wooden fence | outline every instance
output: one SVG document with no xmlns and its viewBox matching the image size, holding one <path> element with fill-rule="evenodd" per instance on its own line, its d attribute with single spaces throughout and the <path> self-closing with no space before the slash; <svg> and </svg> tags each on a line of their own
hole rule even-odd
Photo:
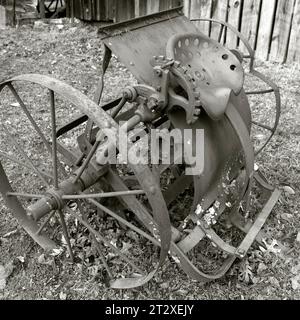
<svg viewBox="0 0 300 320">
<path fill-rule="evenodd" d="M 246 37 L 255 51 L 257 57 L 263 60 L 268 60 L 280 62 L 293 61 L 300 62 L 300 0 L 181 0 L 73 0 L 73 10 L 75 17 L 85 20 L 92 21 L 108 21 L 117 22 L 179 6 L 184 4 L 184 12 L 190 19 L 203 18 L 210 18 L 225 21 L 232 25 Z M 220 26 L 214 23 L 202 22 L 195 22 L 198 27 L 206 34 L 216 39 L 218 36 Z M 239 47 L 242 51 L 244 48 L 237 37 L 229 30 L 225 29 L 221 41 L 231 48 Z M 68 15 L 70 16 L 72 0 L 66 1 Z"/>
<path fill-rule="evenodd" d="M 248 40 L 256 52 L 256 57 L 265 60 L 277 61 L 278 62 L 295 61 L 300 62 L 300 0 L 218 0 L 185 0 L 184 7 L 184 12 L 190 19 L 197 18 L 211 18 L 225 21 L 232 25 L 242 33 Z M 236 36 L 229 30 L 225 31 L 222 41 L 229 47 L 233 48 L 238 47 L 244 49 L 242 44 L 240 44 Z M 205 33 L 215 38 L 219 32 L 219 26 L 214 24 L 198 22 L 197 25 Z"/>
<path fill-rule="evenodd" d="M 69 0 L 66 1 L 67 9 L 67 15 L 71 16 L 72 9 L 75 17 L 89 21 L 107 21 L 118 22 L 130 19 L 135 17 L 170 9 L 179 6 L 183 4 L 183 0 Z"/>
</svg>

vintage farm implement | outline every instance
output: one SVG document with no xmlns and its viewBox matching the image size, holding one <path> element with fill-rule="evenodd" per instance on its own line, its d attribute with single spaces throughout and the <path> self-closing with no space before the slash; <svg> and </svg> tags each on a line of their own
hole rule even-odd
<svg viewBox="0 0 300 320">
<path fill-rule="evenodd" d="M 206 37 L 177 8 L 102 28 L 98 31 L 104 44 L 103 71 L 94 101 L 69 85 L 48 76 L 31 74 L 17 76 L 0 84 L 1 108 L 6 110 L 7 118 L 1 118 L 0 173 L 0 191 L 9 211 L 36 242 L 46 250 L 53 250 L 58 245 L 53 239 L 63 241 L 72 260 L 79 254 L 80 240 L 75 236 L 79 228 L 89 232 L 90 242 L 99 255 L 97 259 L 110 278 L 110 286 L 114 288 L 130 288 L 142 285 L 151 279 L 168 257 L 173 258 L 189 276 L 203 282 L 219 279 L 229 270 L 236 258 L 243 258 L 254 241 L 260 241 L 263 237 L 262 228 L 280 194 L 278 190 L 273 188 L 254 164 L 255 155 L 269 142 L 277 127 L 280 111 L 280 98 L 278 88 L 254 69 L 254 52 L 241 35 L 225 23 L 208 19 L 208 23 L 221 25 L 218 40 Z M 163 151 L 163 137 L 155 150 L 160 162 L 147 164 L 136 161 L 138 151 L 154 130 L 160 129 L 167 133 L 175 129 L 180 133 L 189 129 L 190 136 L 182 134 L 182 143 L 190 155 L 198 155 L 197 148 L 201 150 L 200 170 L 192 161 L 179 162 L 175 155 L 175 141 L 170 139 L 170 153 Z M 109 65 L 113 52 L 136 78 L 137 84 L 125 89 L 122 96 L 99 106 L 104 84 L 104 75 Z M 274 93 L 276 102 L 275 123 L 271 126 L 252 121 L 247 95 Z M 261 91 L 245 92 L 243 88 L 245 60 L 249 62 L 249 73 L 267 84 L 269 88 Z M 247 54 L 220 45 L 224 29 L 233 30 L 248 50 Z M 270 137 L 256 152 L 249 134 L 252 124 L 270 132 Z M 127 165 L 110 158 L 110 153 L 117 145 L 116 158 L 126 158 L 118 143 L 123 136 L 132 153 Z M 195 140 L 198 130 L 204 133 L 199 143 Z M 123 239 L 129 239 L 130 246 L 124 247 Z M 169 164 L 164 163 L 163 158 L 171 155 Z M 107 130 L 116 138 L 108 140 Z M 70 115 L 79 114 L 70 121 L 66 118 Z M 31 92 L 41 92 L 32 99 Z M 146 261 L 150 270 L 143 270 Z M 64 234 L 60 238 L 60 228 Z M 85 243 L 80 243 L 83 251 Z"/>
</svg>

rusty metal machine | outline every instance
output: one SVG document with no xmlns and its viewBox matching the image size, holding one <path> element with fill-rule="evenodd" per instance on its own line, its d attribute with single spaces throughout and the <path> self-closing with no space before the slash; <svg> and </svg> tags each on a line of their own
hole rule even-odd
<svg viewBox="0 0 300 320">
<path fill-rule="evenodd" d="M 255 157 L 269 141 L 277 127 L 280 111 L 280 96 L 277 86 L 254 69 L 254 53 L 241 34 L 225 23 L 207 19 L 209 23 L 220 24 L 220 38 L 216 40 L 206 37 L 181 11 L 181 7 L 170 10 L 101 28 L 99 33 L 104 45 L 103 70 L 94 101 L 69 85 L 48 76 L 31 74 L 17 76 L 0 84 L 1 105 L 11 117 L 1 118 L 0 171 L 0 192 L 9 211 L 30 236 L 43 248 L 51 251 L 61 244 L 68 249 L 67 254 L 74 260 L 85 247 L 77 233 L 89 232 L 90 242 L 98 255 L 98 261 L 107 273 L 111 288 L 132 288 L 147 283 L 170 257 L 192 278 L 204 283 L 224 276 L 236 259 L 244 258 L 251 245 L 263 237 L 262 228 L 281 192 L 271 186 L 254 164 Z M 104 133 L 106 129 L 124 134 L 127 143 L 132 149 L 154 130 L 162 128 L 166 133 L 176 128 L 178 133 L 189 129 L 192 135 L 181 142 L 191 150 L 201 147 L 202 169 L 186 175 L 186 168 L 193 169 L 193 163 L 178 163 L 173 156 L 169 164 L 162 163 L 163 152 L 156 150 L 160 156 L 160 162 L 146 164 L 132 161 L 125 165 L 113 162 L 107 155 L 118 143 L 119 135 L 112 143 Z M 104 83 L 104 77 L 113 52 L 137 80 L 136 84 L 125 89 L 121 97 L 100 105 Z M 271 126 L 252 121 L 248 95 L 274 93 L 276 102 L 275 124 Z M 248 50 L 247 54 L 223 46 L 220 41 L 224 29 L 233 30 Z M 249 73 L 266 83 L 270 87 L 265 90 L 244 92 L 244 66 L 249 61 Z M 271 132 L 270 136 L 262 147 L 256 151 L 249 135 L 253 124 Z M 205 134 L 199 145 L 195 141 L 197 128 Z M 31 93 L 38 90 L 32 107 Z M 125 156 L 118 147 L 117 156 Z M 66 119 L 70 114 L 75 115 L 71 121 Z M 146 262 L 148 270 L 143 269 Z"/>
</svg>

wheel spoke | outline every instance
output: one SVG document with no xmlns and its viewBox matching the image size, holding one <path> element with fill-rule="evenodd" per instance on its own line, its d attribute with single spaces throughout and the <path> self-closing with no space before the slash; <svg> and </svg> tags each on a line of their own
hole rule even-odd
<svg viewBox="0 0 300 320">
<path fill-rule="evenodd" d="M 103 249 L 102 245 L 98 242 L 96 236 L 92 233 L 89 230 L 92 242 L 96 249 L 103 264 L 110 278 L 113 278 L 113 275 L 109 266 L 103 253 Z M 83 218 L 86 222 L 88 221 L 87 218 L 86 214 L 83 209 L 82 206 L 81 202 L 78 202 L 78 206 Z M 66 207 L 66 210 L 70 213 L 71 209 L 68 207 Z"/>
<path fill-rule="evenodd" d="M 9 83 L 8 86 L 11 91 L 16 99 L 29 120 L 36 131 L 44 143 L 47 149 L 50 153 L 50 155 L 52 151 L 51 146 L 49 142 L 46 138 L 42 131 L 33 118 L 30 113 L 23 101 L 11 83 Z"/>
<path fill-rule="evenodd" d="M 268 130 L 272 132 L 274 131 L 274 129 L 266 125 L 259 123 L 255 121 L 252 121 L 252 125 L 253 124 L 264 129 Z"/>
<path fill-rule="evenodd" d="M 40 234 L 43 230 L 45 227 L 49 222 L 54 215 L 55 213 L 55 211 L 52 211 L 52 213 L 48 215 L 44 222 L 41 225 L 36 233 L 37 235 L 41 235 Z"/>
<path fill-rule="evenodd" d="M 50 90 L 51 117 L 52 135 L 52 159 L 53 167 L 54 185 L 55 189 L 58 189 L 58 168 L 57 149 L 56 130 L 56 123 L 55 104 L 54 91 L 52 90 Z"/>
<path fill-rule="evenodd" d="M 108 192 L 98 193 L 94 194 L 90 194 L 70 195 L 63 195 L 62 198 L 63 200 L 67 200 L 86 199 L 103 198 L 112 197 L 127 196 L 134 195 L 138 195 L 145 194 L 145 191 L 143 190 L 128 190 L 128 191 Z"/>
<path fill-rule="evenodd" d="M 140 229 L 121 217 L 120 216 L 98 202 L 92 199 L 88 199 L 89 202 L 93 204 L 97 207 L 111 216 L 125 225 L 136 232 L 150 241 L 156 245 L 160 246 L 160 245 L 159 241 L 145 232 Z"/>
<path fill-rule="evenodd" d="M 10 140 L 12 145 L 14 145 L 20 154 L 28 164 L 32 170 L 36 173 L 42 182 L 47 186 L 49 186 L 49 185 L 48 181 L 44 178 L 42 174 L 36 167 L 31 160 L 26 154 L 23 150 L 19 145 L 7 128 L 3 122 L 4 122 L 2 119 L 2 123 L 1 125 L 3 128 L 6 134 Z"/>
<path fill-rule="evenodd" d="M 112 244 L 107 240 L 98 232 L 86 221 L 79 215 L 72 210 L 70 210 L 70 213 L 83 225 L 92 233 L 104 243 L 108 246 L 122 259 L 130 265 L 131 265 L 134 270 L 141 274 L 143 274 L 143 272 L 139 267 L 135 265 L 132 261 L 136 260 L 132 257 L 129 258 L 125 255 L 118 249 Z"/>
<path fill-rule="evenodd" d="M 50 154 L 51 156 L 52 154 L 52 149 L 51 145 L 40 128 L 37 124 L 35 120 L 33 118 L 25 104 L 16 90 L 12 84 L 13 83 L 8 83 L 8 85 L 7 85 L 14 96 L 18 102 L 21 107 L 23 111 L 26 115 L 28 119 L 45 145 L 46 148 Z M 62 169 L 63 173 L 64 175 L 65 173 L 65 171 L 61 163 L 58 163 L 59 167 Z M 51 177 L 52 179 L 54 178 L 52 177 Z"/>
<path fill-rule="evenodd" d="M 60 219 L 61 224 L 63 232 L 67 245 L 67 246 L 72 263 L 73 261 L 74 263 L 74 257 L 70 241 L 70 239 L 67 228 L 63 213 L 62 212 L 61 210 L 58 210 L 58 212 Z"/>
<path fill-rule="evenodd" d="M 34 199 L 43 198 L 44 196 L 36 194 L 21 193 L 15 192 L 9 192 L 5 194 L 8 196 L 15 196 L 19 197 L 28 198 Z"/>
<path fill-rule="evenodd" d="M 89 153 L 84 162 L 80 168 L 74 180 L 74 183 L 76 183 L 80 178 L 84 170 L 85 170 L 89 163 L 91 159 L 95 153 L 100 143 L 100 141 L 96 141 L 93 146 Z"/>
</svg>

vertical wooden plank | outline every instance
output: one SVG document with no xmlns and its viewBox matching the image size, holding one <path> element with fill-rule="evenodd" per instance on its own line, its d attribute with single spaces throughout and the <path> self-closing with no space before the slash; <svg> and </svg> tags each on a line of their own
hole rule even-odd
<svg viewBox="0 0 300 320">
<path fill-rule="evenodd" d="M 85 14 L 84 5 L 83 1 L 85 0 L 79 0 L 80 4 L 80 17 L 81 19 L 85 19 Z"/>
<path fill-rule="evenodd" d="M 124 21 L 133 18 L 134 14 L 134 6 L 135 0 L 117 0 L 116 3 L 116 22 Z"/>
<path fill-rule="evenodd" d="M 91 21 L 92 19 L 92 1 L 90 0 L 91 1 L 87 1 L 87 10 L 86 8 L 87 12 L 87 20 Z"/>
<path fill-rule="evenodd" d="M 168 9 L 170 4 L 170 0 L 158 0 L 159 2 L 159 11 L 163 11 Z"/>
<path fill-rule="evenodd" d="M 184 0 L 183 7 L 183 12 L 186 17 L 190 18 L 190 12 L 191 4 L 191 0 Z"/>
<path fill-rule="evenodd" d="M 228 7 L 228 15 L 227 22 L 240 32 L 240 21 L 242 13 L 243 0 L 229 0 Z M 231 49 L 235 49 L 237 46 L 238 42 L 238 38 L 232 31 L 228 30 L 227 29 L 226 38 L 226 46 Z"/>
<path fill-rule="evenodd" d="M 257 37 L 257 31 L 259 20 L 260 10 L 261 0 L 246 0 L 245 2 L 244 0 L 244 5 L 242 15 L 242 19 L 241 32 L 245 37 L 248 41 L 252 48 L 255 49 Z M 240 42 L 239 47 L 239 48 L 242 52 L 247 53 L 245 46 L 241 43 Z"/>
<path fill-rule="evenodd" d="M 0 29 L 3 28 L 5 28 L 6 24 L 6 11 L 4 6 L 0 5 Z"/>
<path fill-rule="evenodd" d="M 273 23 L 275 18 L 276 6 L 276 4 L 277 0 L 262 0 L 262 7 L 261 12 L 260 23 L 258 31 L 257 42 L 256 53 L 256 57 L 257 57 L 263 60 L 268 60 L 270 45 L 271 40 L 272 36 Z"/>
<path fill-rule="evenodd" d="M 159 5 L 160 1 L 158 0 L 148 0 L 147 3 L 147 13 L 145 14 L 149 14 L 159 12 Z"/>
<path fill-rule="evenodd" d="M 200 18 L 201 4 L 201 0 L 191 0 L 190 3 L 190 7 L 189 18 L 192 19 L 196 19 Z M 199 22 L 194 22 L 197 27 L 199 28 L 200 24 Z"/>
<path fill-rule="evenodd" d="M 202 0 L 201 3 L 201 12 L 200 17 L 203 18 L 211 18 L 212 4 L 212 0 Z M 205 22 L 200 22 L 199 27 L 199 28 L 205 35 L 209 36 L 210 34 L 211 27 L 211 23 L 207 22 L 203 21 Z"/>
<path fill-rule="evenodd" d="M 213 0 L 212 3 L 212 9 L 211 16 L 213 19 L 222 21 L 226 22 L 227 18 L 228 0 Z M 220 31 L 220 25 L 216 23 L 212 23 L 210 35 L 213 39 L 218 40 L 218 38 Z M 225 30 L 223 30 L 223 35 L 220 43 L 224 43 L 225 37 Z"/>
<path fill-rule="evenodd" d="M 194 4 L 191 7 L 190 19 L 197 18 L 210 18 L 211 16 L 212 4 L 212 0 L 200 0 L 196 1 L 194 0 Z M 208 36 L 209 36 L 210 32 L 210 23 L 204 21 L 202 22 L 198 21 L 200 22 L 194 22 L 198 29 L 203 33 Z"/>
<path fill-rule="evenodd" d="M 135 17 L 141 16 L 140 15 L 140 0 L 135 0 Z"/>
<path fill-rule="evenodd" d="M 97 21 L 106 20 L 102 18 L 102 16 L 105 11 L 103 6 L 105 5 L 105 2 L 100 0 L 95 0 L 96 8 L 96 17 Z"/>
<path fill-rule="evenodd" d="M 127 19 L 131 19 L 134 18 L 135 14 L 135 0 L 127 0 Z"/>
<path fill-rule="evenodd" d="M 116 22 L 116 14 L 117 0 L 106 0 L 106 8 L 107 12 L 106 16 L 108 17 L 108 20 L 110 20 L 114 22 Z"/>
<path fill-rule="evenodd" d="M 45 1 L 43 0 L 39 0 L 39 2 L 40 16 L 43 20 L 45 17 Z"/>
<path fill-rule="evenodd" d="M 147 14 L 147 0 L 135 0 L 135 15 L 138 16 L 143 16 Z"/>
<path fill-rule="evenodd" d="M 293 12 L 294 8 L 294 0 L 279 0 L 278 3 L 276 14 L 274 29 L 272 37 L 270 56 L 269 54 L 269 60 L 278 62 L 282 63 L 285 62 L 288 45 L 289 38 Z"/>
<path fill-rule="evenodd" d="M 292 62 L 295 61 L 300 63 L 300 0 L 296 0 L 296 4 L 295 4 L 291 31 L 290 40 L 288 51 L 288 62 Z"/>
</svg>

